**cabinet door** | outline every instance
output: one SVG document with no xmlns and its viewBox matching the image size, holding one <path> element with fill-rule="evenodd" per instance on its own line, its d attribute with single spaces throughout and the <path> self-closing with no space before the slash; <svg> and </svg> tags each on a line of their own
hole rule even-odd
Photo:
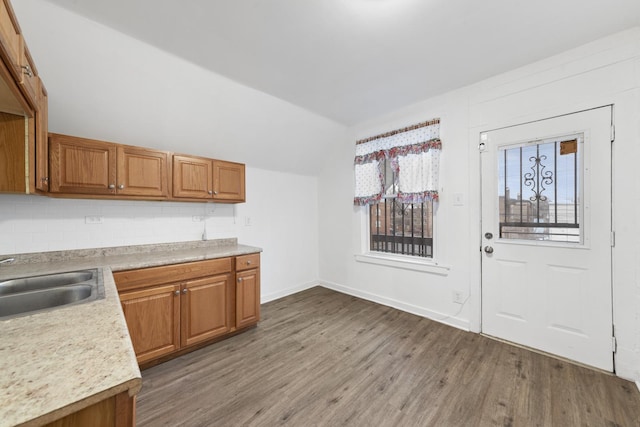
<svg viewBox="0 0 640 427">
<path fill-rule="evenodd" d="M 116 145 L 110 143 L 55 134 L 50 134 L 49 144 L 50 156 L 50 192 L 93 194 L 114 194 L 116 178 Z"/>
<path fill-rule="evenodd" d="M 259 269 L 253 269 L 237 273 L 236 288 L 236 328 L 240 328 L 252 325 L 258 322 L 260 317 L 260 280 Z"/>
<path fill-rule="evenodd" d="M 5 62 L 9 64 L 10 71 L 16 81 L 20 81 L 22 72 L 20 67 L 20 63 L 24 42 L 16 19 L 9 1 L 7 0 L 0 0 L 0 46 Z"/>
<path fill-rule="evenodd" d="M 182 301 L 182 346 L 188 346 L 229 332 L 228 299 L 231 274 L 216 276 L 203 278 L 186 282 L 183 288 Z"/>
<path fill-rule="evenodd" d="M 212 186 L 213 176 L 212 162 L 208 159 L 189 156 L 173 155 L 173 196 L 181 198 L 192 198 L 211 199 L 213 192 Z"/>
<path fill-rule="evenodd" d="M 48 150 L 48 99 L 47 92 L 42 82 L 40 85 L 40 99 L 39 101 L 40 107 L 36 113 L 36 125 L 35 158 L 35 183 L 36 189 L 45 192 L 49 191 Z"/>
<path fill-rule="evenodd" d="M 141 363 L 170 353 L 179 349 L 180 345 L 180 285 L 166 285 L 138 291 L 127 292 L 120 294 L 120 298 L 124 314 L 138 362 Z"/>
<path fill-rule="evenodd" d="M 168 153 L 164 152 L 137 147 L 127 146 L 117 146 L 117 194 L 122 195 L 168 197 L 168 177 L 167 173 L 168 165 Z"/>
<path fill-rule="evenodd" d="M 214 179 L 213 177 L 214 200 L 227 201 L 245 201 L 245 164 L 213 160 L 213 167 Z"/>
</svg>

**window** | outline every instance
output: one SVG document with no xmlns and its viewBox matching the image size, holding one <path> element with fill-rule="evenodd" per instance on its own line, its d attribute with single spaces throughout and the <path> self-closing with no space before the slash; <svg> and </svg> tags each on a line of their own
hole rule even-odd
<svg viewBox="0 0 640 427">
<path fill-rule="evenodd" d="M 369 223 L 370 251 L 372 251 L 433 258 L 433 200 L 427 200 L 421 203 L 403 203 L 397 200 L 397 186 L 394 173 L 387 159 L 383 164 L 384 171 L 383 175 L 385 192 L 383 198 L 378 202 L 369 206 Z"/>
<path fill-rule="evenodd" d="M 368 205 L 369 251 L 379 252 L 427 258 L 433 258 L 433 219 L 434 203 L 438 198 L 438 174 L 441 143 L 439 136 L 439 118 L 431 121 L 363 140 L 357 142 L 355 164 L 355 192 L 354 205 Z"/>
<path fill-rule="evenodd" d="M 530 142 L 525 144 L 502 147 L 498 149 L 499 180 L 498 195 L 500 218 L 499 230 L 501 239 L 516 239 L 574 243 L 581 243 L 581 229 L 580 225 L 581 209 L 580 195 L 581 181 L 579 164 L 582 136 L 578 135 L 557 139 Z"/>
</svg>

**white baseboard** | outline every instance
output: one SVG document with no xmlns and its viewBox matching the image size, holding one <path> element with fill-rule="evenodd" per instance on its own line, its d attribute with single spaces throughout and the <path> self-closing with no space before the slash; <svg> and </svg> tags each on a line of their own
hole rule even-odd
<svg viewBox="0 0 640 427">
<path fill-rule="evenodd" d="M 447 314 L 434 311 L 385 297 L 352 288 L 335 283 L 321 280 L 318 284 L 326 288 L 357 297 L 380 304 L 401 310 L 413 314 L 446 324 L 466 331 L 470 331 L 470 322 L 465 319 L 461 319 Z"/>
<path fill-rule="evenodd" d="M 312 288 L 321 284 L 317 281 L 309 282 L 279 291 L 265 295 L 265 294 L 261 295 L 261 304 L 262 304 L 278 299 L 300 292 Z"/>
</svg>

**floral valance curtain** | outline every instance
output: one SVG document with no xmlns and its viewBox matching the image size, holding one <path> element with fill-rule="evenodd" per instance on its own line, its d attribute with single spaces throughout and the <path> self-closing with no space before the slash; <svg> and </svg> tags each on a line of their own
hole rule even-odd
<svg viewBox="0 0 640 427">
<path fill-rule="evenodd" d="M 395 176 L 398 192 L 396 196 L 398 200 L 404 203 L 421 203 L 427 200 L 438 200 L 439 172 L 439 163 L 441 148 L 441 141 L 439 136 L 440 124 L 440 119 L 435 119 L 405 128 L 362 140 L 356 142 L 355 171 L 355 190 L 354 205 L 374 204 L 383 198 L 384 190 L 383 167 L 385 159 L 389 160 Z"/>
</svg>

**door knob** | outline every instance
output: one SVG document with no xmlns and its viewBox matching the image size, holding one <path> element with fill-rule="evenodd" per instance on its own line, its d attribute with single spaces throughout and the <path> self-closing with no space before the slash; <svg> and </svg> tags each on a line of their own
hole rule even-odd
<svg viewBox="0 0 640 427">
<path fill-rule="evenodd" d="M 493 253 L 494 249 L 490 246 L 486 246 L 485 245 L 484 250 L 487 254 L 489 254 Z"/>
</svg>

